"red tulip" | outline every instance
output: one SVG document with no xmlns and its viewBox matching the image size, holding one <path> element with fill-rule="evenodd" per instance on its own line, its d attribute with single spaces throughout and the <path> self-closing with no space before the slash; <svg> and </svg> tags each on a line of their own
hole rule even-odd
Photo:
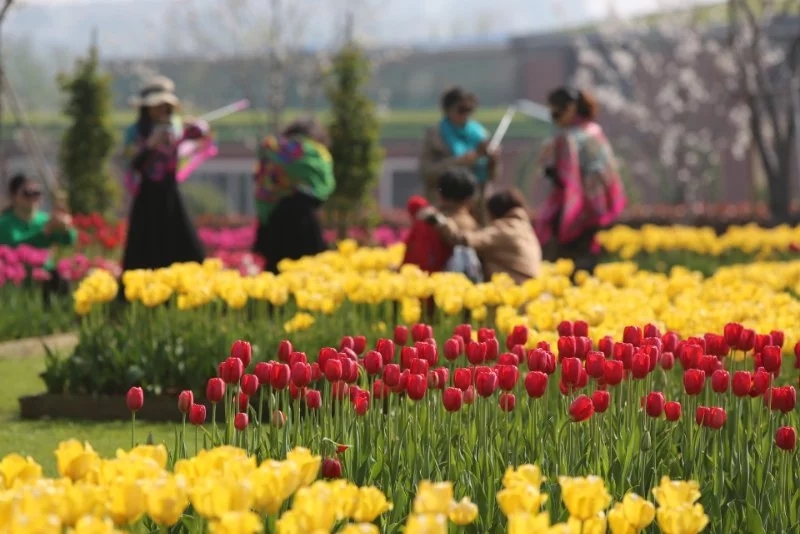
<svg viewBox="0 0 800 534">
<path fill-rule="evenodd" d="M 713 429 L 720 429 L 724 424 L 726 420 L 726 413 L 724 408 L 718 407 L 710 407 L 707 420 L 705 421 L 706 425 Z"/>
<path fill-rule="evenodd" d="M 486 359 L 487 346 L 485 342 L 470 342 L 465 348 L 468 361 L 473 365 L 479 365 L 485 361 Z"/>
<path fill-rule="evenodd" d="M 358 355 L 363 354 L 366 348 L 367 341 L 365 335 L 353 336 L 353 345 L 352 350 Z"/>
<path fill-rule="evenodd" d="M 273 388 L 279 390 L 287 389 L 291 376 L 291 370 L 288 364 L 282 363 L 276 363 L 272 365 L 271 374 L 271 378 L 270 382 Z"/>
<path fill-rule="evenodd" d="M 248 409 L 249 405 L 249 397 L 245 393 L 241 392 L 237 395 L 238 411 L 246 413 Z"/>
<path fill-rule="evenodd" d="M 688 395 L 697 395 L 701 393 L 705 382 L 705 372 L 698 369 L 688 369 L 684 372 L 683 377 L 684 389 Z"/>
<path fill-rule="evenodd" d="M 438 351 L 436 345 L 433 343 L 424 342 L 420 342 L 415 344 L 419 358 L 428 362 L 432 366 L 436 365 L 438 361 Z"/>
<path fill-rule="evenodd" d="M 519 378 L 519 372 L 518 368 L 510 365 L 498 365 L 496 369 L 499 387 L 505 391 L 512 391 L 516 385 Z"/>
<path fill-rule="evenodd" d="M 594 406 L 590 398 L 585 395 L 580 395 L 569 405 L 569 413 L 574 422 L 580 422 L 588 420 L 594 413 Z"/>
<path fill-rule="evenodd" d="M 573 323 L 569 321 L 561 321 L 557 327 L 557 332 L 559 335 L 559 337 L 565 337 L 574 335 L 573 327 Z"/>
<path fill-rule="evenodd" d="M 530 371 L 540 371 L 550 375 L 555 369 L 555 357 L 545 349 L 540 348 L 536 348 L 529 351 L 527 355 L 527 366 Z"/>
<path fill-rule="evenodd" d="M 700 345 L 684 344 L 678 349 L 678 356 L 684 369 L 684 370 L 697 368 L 699 364 L 700 360 L 703 355 L 703 349 Z"/>
<path fill-rule="evenodd" d="M 631 360 L 631 374 L 634 379 L 643 379 L 650 373 L 650 357 L 643 351 L 640 350 L 635 352 Z"/>
<path fill-rule="evenodd" d="M 192 390 L 184 390 L 179 394 L 178 401 L 178 407 L 180 412 L 184 414 L 188 414 L 189 413 L 194 401 L 193 394 Z"/>
<path fill-rule="evenodd" d="M 394 342 L 396 345 L 403 346 L 407 343 L 409 335 L 408 328 L 403 325 L 397 325 L 394 330 Z"/>
<path fill-rule="evenodd" d="M 775 436 L 775 443 L 780 449 L 788 451 L 794 451 L 797 445 L 797 432 L 794 427 L 785 426 L 778 429 Z"/>
<path fill-rule="evenodd" d="M 383 356 L 377 351 L 368 351 L 364 358 L 364 367 L 367 373 L 371 376 L 376 375 L 380 373 L 383 367 Z"/>
<path fill-rule="evenodd" d="M 131 387 L 128 391 L 126 395 L 126 403 L 128 410 L 134 413 L 138 411 L 143 407 L 144 399 L 144 395 L 143 391 L 141 387 Z"/>
<path fill-rule="evenodd" d="M 682 412 L 682 407 L 680 403 L 676 401 L 670 401 L 665 403 L 664 407 L 664 411 L 667 421 L 673 422 L 679 420 Z"/>
<path fill-rule="evenodd" d="M 615 386 L 621 383 L 624 377 L 624 363 L 619 360 L 606 360 L 604 364 L 604 373 L 603 378 L 606 384 L 613 386 Z"/>
<path fill-rule="evenodd" d="M 230 351 L 230 357 L 236 358 L 241 360 L 244 368 L 248 367 L 252 358 L 252 348 L 249 342 L 242 340 L 237 340 L 232 345 Z"/>
<path fill-rule="evenodd" d="M 592 350 L 592 342 L 589 338 L 584 336 L 579 337 L 575 336 L 575 357 L 576 357 L 582 360 L 585 359 L 586 355 Z"/>
<path fill-rule="evenodd" d="M 472 328 L 470 324 L 462 324 L 455 327 L 453 335 L 461 338 L 465 344 L 472 340 Z"/>
<path fill-rule="evenodd" d="M 220 377 L 228 384 L 237 384 L 243 375 L 244 369 L 243 361 L 238 358 L 230 357 L 219 366 Z"/>
<path fill-rule="evenodd" d="M 557 342 L 558 355 L 560 359 L 570 358 L 574 358 L 576 355 L 576 346 L 577 342 L 575 336 L 565 336 L 559 338 Z"/>
<path fill-rule="evenodd" d="M 342 468 L 341 463 L 338 459 L 334 458 L 326 458 L 322 460 L 321 469 L 321 473 L 323 478 L 330 479 L 338 479 L 342 477 Z"/>
<path fill-rule="evenodd" d="M 419 401 L 423 399 L 427 390 L 427 375 L 411 374 L 408 379 L 408 382 L 406 388 L 408 395 L 412 400 Z"/>
<path fill-rule="evenodd" d="M 321 393 L 316 390 L 308 390 L 305 394 L 305 399 L 306 405 L 309 409 L 313 410 L 320 409 L 322 402 L 321 397 Z"/>
<path fill-rule="evenodd" d="M 286 417 L 284 413 L 280 410 L 274 410 L 271 416 L 271 424 L 278 428 L 282 428 L 286 423 Z"/>
<path fill-rule="evenodd" d="M 770 386 L 772 382 L 772 374 L 759 367 L 753 375 L 753 385 L 750 392 L 750 396 L 754 398 L 764 394 Z"/>
<path fill-rule="evenodd" d="M 785 340 L 785 333 L 781 330 L 773 330 L 769 333 L 773 345 L 777 346 L 778 348 L 782 348 L 784 344 Z"/>
<path fill-rule="evenodd" d="M 610 395 L 608 391 L 604 390 L 597 390 L 592 393 L 591 398 L 592 403 L 594 407 L 595 412 L 600 413 L 604 413 L 608 409 L 610 402 Z"/>
<path fill-rule="evenodd" d="M 711 378 L 711 382 L 712 390 L 717 393 L 723 393 L 727 392 L 729 386 L 730 380 L 730 374 L 723 369 L 717 369 L 712 373 Z"/>
<path fill-rule="evenodd" d="M 478 328 L 478 333 L 477 337 L 479 342 L 485 342 L 491 339 L 496 339 L 496 335 L 494 329 L 489 328 L 485 327 Z"/>
<path fill-rule="evenodd" d="M 706 419 L 708 418 L 709 408 L 704 406 L 698 406 L 696 410 L 695 418 L 696 424 L 700 425 L 704 424 Z"/>
<path fill-rule="evenodd" d="M 343 336 L 340 341 L 339 347 L 339 351 L 343 351 L 346 348 L 352 350 L 354 347 L 354 341 L 352 337 L 350 336 Z"/>
<path fill-rule="evenodd" d="M 634 351 L 634 346 L 629 343 L 615 343 L 614 346 L 612 356 L 614 360 L 622 361 L 624 369 L 630 369 L 631 367 L 632 359 Z"/>
<path fill-rule="evenodd" d="M 376 345 L 376 350 L 381 354 L 383 361 L 383 365 L 390 363 L 394 359 L 395 351 L 395 345 L 393 341 L 389 339 L 379 339 Z"/>
<path fill-rule="evenodd" d="M 271 370 L 272 364 L 269 362 L 260 362 L 256 364 L 254 369 L 254 373 L 258 380 L 260 386 L 265 387 L 270 385 L 271 377 Z"/>
<path fill-rule="evenodd" d="M 587 374 L 593 378 L 598 379 L 603 377 L 605 368 L 605 357 L 602 352 L 590 351 L 586 357 L 586 368 Z"/>
<path fill-rule="evenodd" d="M 581 320 L 573 321 L 572 328 L 572 335 L 579 337 L 588 337 L 589 333 L 589 326 L 586 322 Z"/>
<path fill-rule="evenodd" d="M 414 347 L 402 347 L 400 355 L 400 364 L 403 369 L 410 369 L 412 362 L 418 359 L 418 350 Z"/>
<path fill-rule="evenodd" d="M 240 387 L 243 393 L 249 396 L 254 396 L 258 391 L 260 384 L 260 382 L 257 376 L 253 374 L 246 374 L 242 376 Z"/>
<path fill-rule="evenodd" d="M 513 328 L 512 333 L 508 337 L 507 342 L 509 350 L 516 345 L 523 345 L 527 344 L 529 332 L 527 327 L 523 325 L 518 325 Z"/>
<path fill-rule="evenodd" d="M 680 338 L 676 333 L 672 332 L 666 332 L 661 336 L 662 342 L 662 350 L 666 352 L 670 352 L 675 353 L 677 349 Z"/>
<path fill-rule="evenodd" d="M 752 350 L 755 347 L 756 335 L 755 331 L 751 329 L 743 329 L 740 338 L 739 343 L 737 348 L 745 352 Z"/>
<path fill-rule="evenodd" d="M 623 342 L 628 343 L 636 347 L 640 346 L 643 336 L 642 331 L 639 327 L 635 326 L 625 326 L 623 333 Z"/>
<path fill-rule="evenodd" d="M 455 368 L 453 376 L 453 382 L 455 387 L 463 391 L 469 388 L 472 383 L 472 374 L 471 369 L 467 368 Z"/>
<path fill-rule="evenodd" d="M 318 353 L 317 362 L 324 374 L 325 367 L 328 361 L 333 360 L 338 360 L 339 354 L 337 350 L 331 347 L 322 347 Z"/>
<path fill-rule="evenodd" d="M 793 386 L 771 387 L 764 395 L 764 402 L 771 410 L 786 413 L 793 411 L 796 405 L 796 391 Z"/>
<path fill-rule="evenodd" d="M 444 355 L 447 360 L 452 361 L 456 360 L 460 355 L 460 346 L 458 338 L 452 337 L 445 342 L 444 347 Z"/>
<path fill-rule="evenodd" d="M 717 356 L 711 355 L 703 355 L 700 359 L 698 364 L 698 368 L 704 371 L 707 377 L 712 375 L 714 371 L 718 370 L 723 368 L 722 362 Z"/>
<path fill-rule="evenodd" d="M 477 394 L 483 397 L 489 397 L 495 392 L 498 386 L 498 376 L 493 372 L 486 372 L 478 374 L 475 378 L 475 387 Z"/>
<path fill-rule="evenodd" d="M 342 373 L 343 371 L 342 379 L 346 382 L 350 383 L 354 383 L 358 380 L 359 372 L 359 366 L 357 361 L 349 358 L 341 359 L 342 365 Z"/>
<path fill-rule="evenodd" d="M 562 375 L 562 381 L 568 385 L 577 385 L 579 381 L 582 367 L 582 363 L 578 358 L 571 357 L 561 359 Z"/>
<path fill-rule="evenodd" d="M 323 371 L 325 378 L 330 382 L 335 382 L 341 380 L 342 376 L 343 376 L 342 361 L 337 359 L 329 359 L 325 364 Z"/>
<path fill-rule="evenodd" d="M 370 402 L 370 393 L 367 391 L 360 390 L 353 403 L 355 413 L 359 416 L 362 416 L 366 414 L 369 408 Z"/>
<path fill-rule="evenodd" d="M 431 372 L 436 374 L 437 378 L 437 385 L 438 389 L 442 389 L 443 390 L 446 386 L 449 380 L 449 370 L 443 366 L 438 368 L 431 371 Z"/>
<path fill-rule="evenodd" d="M 220 378 L 210 378 L 207 384 L 206 393 L 206 397 L 208 401 L 215 404 L 222 401 L 224 397 L 226 387 L 224 381 Z"/>
<path fill-rule="evenodd" d="M 499 347 L 499 341 L 494 337 L 494 333 L 492 330 L 492 336 L 482 341 L 481 342 L 479 338 L 479 342 L 485 345 L 485 359 L 489 361 L 494 361 L 497 359 L 500 352 Z"/>
<path fill-rule="evenodd" d="M 755 338 L 754 347 L 755 352 L 759 353 L 762 352 L 764 347 L 769 346 L 774 344 L 770 335 L 768 334 L 756 334 Z"/>
<path fill-rule="evenodd" d="M 665 407 L 665 400 L 664 395 L 660 392 L 652 392 L 647 395 L 645 402 L 645 411 L 650 417 L 657 418 L 663 414 Z"/>
<path fill-rule="evenodd" d="M 781 356 L 781 348 L 774 345 L 767 345 L 761 351 L 762 365 L 767 372 L 774 373 L 780 372 L 782 354 Z"/>
<path fill-rule="evenodd" d="M 470 386 L 468 389 L 463 392 L 464 400 L 464 405 L 470 405 L 474 403 L 476 394 L 474 386 Z"/>
<path fill-rule="evenodd" d="M 519 358 L 516 353 L 510 352 L 505 352 L 500 355 L 498 359 L 497 366 L 512 366 L 517 367 L 519 364 Z M 516 345 L 515 349 L 522 346 Z"/>
<path fill-rule="evenodd" d="M 190 408 L 188 419 L 191 424 L 199 426 L 204 424 L 206 417 L 206 407 L 201 404 L 193 404 Z"/>
<path fill-rule="evenodd" d="M 454 387 L 450 387 L 445 389 L 442 395 L 442 402 L 447 412 L 457 412 L 461 408 L 463 401 L 463 390 Z"/>
<path fill-rule="evenodd" d="M 290 369 L 296 363 L 308 363 L 307 355 L 303 352 L 295 351 L 290 354 L 289 360 L 288 365 L 289 363 Z"/>
<path fill-rule="evenodd" d="M 794 365 L 795 369 L 800 369 L 800 341 L 798 341 L 795 345 L 794 347 L 795 363 Z"/>
<path fill-rule="evenodd" d="M 673 352 L 663 352 L 660 357 L 659 364 L 663 369 L 667 371 L 671 370 L 674 366 L 675 360 Z"/>
<path fill-rule="evenodd" d="M 717 334 L 707 333 L 704 337 L 706 344 L 706 353 L 719 357 L 727 356 L 730 351 L 729 345 L 725 342 L 725 338 Z"/>
<path fill-rule="evenodd" d="M 383 369 L 383 376 L 384 382 L 388 387 L 393 388 L 397 386 L 400 382 L 400 378 L 401 372 L 399 365 L 395 364 L 387 364 Z"/>
<path fill-rule="evenodd" d="M 385 385 L 384 381 L 380 379 L 376 379 L 373 384 L 372 389 L 372 394 L 374 398 L 383 400 L 382 399 L 386 398 L 389 394 L 389 388 Z"/>
<path fill-rule="evenodd" d="M 414 342 L 423 341 L 427 339 L 432 337 L 432 328 L 428 325 L 419 323 L 414 325 L 411 330 L 411 335 Z"/>
<path fill-rule="evenodd" d="M 742 335 L 744 328 L 740 323 L 727 323 L 723 330 L 723 337 L 726 344 L 735 349 L 739 349 Z"/>
<path fill-rule="evenodd" d="M 611 336 L 605 336 L 598 341 L 598 350 L 603 353 L 606 358 L 611 358 L 613 353 L 614 341 Z"/>
<path fill-rule="evenodd" d="M 239 431 L 245 431 L 249 423 L 249 419 L 247 413 L 240 412 L 235 415 L 234 422 L 235 429 Z"/>
<path fill-rule="evenodd" d="M 738 397 L 748 396 L 753 388 L 753 376 L 748 371 L 736 371 L 733 376 L 732 387 L 733 394 Z"/>
<path fill-rule="evenodd" d="M 516 405 L 516 396 L 512 393 L 507 393 L 505 392 L 500 395 L 499 400 L 499 405 L 502 411 L 507 412 L 513 411 Z"/>
<path fill-rule="evenodd" d="M 411 361 L 410 370 L 411 374 L 427 375 L 429 371 L 430 366 L 427 360 L 417 358 Z"/>
<path fill-rule="evenodd" d="M 279 361 L 285 363 L 289 363 L 289 358 L 293 350 L 293 346 L 289 340 L 284 339 L 279 342 L 278 349 L 277 353 Z"/>
</svg>

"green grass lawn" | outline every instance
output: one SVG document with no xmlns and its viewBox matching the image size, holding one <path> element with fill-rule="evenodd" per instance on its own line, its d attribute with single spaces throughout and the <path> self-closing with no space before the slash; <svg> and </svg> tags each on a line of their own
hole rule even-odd
<svg viewBox="0 0 800 534">
<path fill-rule="evenodd" d="M 22 358 L 0 358 L 0 375 L 3 385 L 0 389 L 0 458 L 13 452 L 31 456 L 44 467 L 46 474 L 52 476 L 56 475 L 55 458 L 53 453 L 59 442 L 72 438 L 89 442 L 103 456 L 113 455 L 118 448 L 130 448 L 130 423 L 124 422 L 103 423 L 53 420 L 47 421 L 19 421 L 19 409 L 17 399 L 21 396 L 44 392 L 44 386 L 38 375 L 44 368 L 44 359 L 42 355 Z M 142 442 L 152 433 L 154 442 L 172 443 L 176 426 L 172 424 L 137 423 L 137 441 Z"/>
</svg>

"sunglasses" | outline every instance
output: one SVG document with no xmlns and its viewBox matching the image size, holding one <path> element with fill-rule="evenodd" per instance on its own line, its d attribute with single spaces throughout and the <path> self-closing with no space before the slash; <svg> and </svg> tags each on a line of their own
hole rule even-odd
<svg viewBox="0 0 800 534">
<path fill-rule="evenodd" d="M 32 199 L 40 198 L 42 194 L 43 193 L 39 190 L 24 190 L 22 193 L 25 198 Z"/>
</svg>

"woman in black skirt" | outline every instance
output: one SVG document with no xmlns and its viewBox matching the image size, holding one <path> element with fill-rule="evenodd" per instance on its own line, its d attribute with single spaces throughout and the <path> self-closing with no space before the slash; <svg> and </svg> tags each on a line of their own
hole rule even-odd
<svg viewBox="0 0 800 534">
<path fill-rule="evenodd" d="M 209 157 L 213 152 L 205 149 L 212 146 L 207 124 L 193 123 L 185 125 L 174 113 L 180 103 L 174 92 L 174 84 L 167 78 L 157 77 L 145 85 L 133 102 L 139 109 L 138 121 L 126 131 L 126 153 L 129 163 L 126 185 L 133 196 L 122 266 L 123 270 L 164 268 L 178 262 L 202 262 L 206 256 L 184 205 L 178 186 L 178 175 L 180 171 L 179 148 L 185 143 L 193 143 L 197 148 L 192 155 L 194 159 Z"/>
<path fill-rule="evenodd" d="M 266 259 L 266 270 L 277 274 L 280 261 L 284 259 L 297 259 L 323 252 L 326 248 L 318 215 L 318 211 L 335 189 L 332 157 L 326 146 L 328 137 L 321 125 L 311 118 L 292 123 L 278 136 L 268 136 L 259 149 L 257 170 L 255 175 L 256 189 L 256 201 L 259 223 L 253 251 Z"/>
</svg>

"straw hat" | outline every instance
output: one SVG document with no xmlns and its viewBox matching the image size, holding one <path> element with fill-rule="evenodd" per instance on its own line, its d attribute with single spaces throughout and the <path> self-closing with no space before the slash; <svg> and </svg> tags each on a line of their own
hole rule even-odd
<svg viewBox="0 0 800 534">
<path fill-rule="evenodd" d="M 156 76 L 144 84 L 137 96 L 130 98 L 130 104 L 134 107 L 151 107 L 163 104 L 168 104 L 174 107 L 180 106 L 180 99 L 174 94 L 175 90 L 175 85 L 173 81 L 166 77 L 162 76 Z"/>
</svg>

